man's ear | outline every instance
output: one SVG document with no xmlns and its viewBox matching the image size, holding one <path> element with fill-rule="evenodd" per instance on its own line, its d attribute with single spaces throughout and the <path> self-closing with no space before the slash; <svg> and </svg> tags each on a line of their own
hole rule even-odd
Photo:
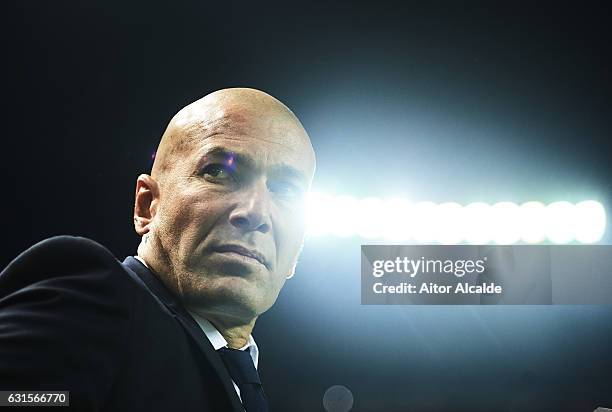
<svg viewBox="0 0 612 412">
<path fill-rule="evenodd" d="M 141 236 L 149 232 L 151 223 L 155 215 L 159 201 L 159 187 L 157 182 L 150 176 L 146 174 L 141 174 L 137 180 L 135 197 L 134 216 L 134 223 L 135 231 Z"/>
</svg>

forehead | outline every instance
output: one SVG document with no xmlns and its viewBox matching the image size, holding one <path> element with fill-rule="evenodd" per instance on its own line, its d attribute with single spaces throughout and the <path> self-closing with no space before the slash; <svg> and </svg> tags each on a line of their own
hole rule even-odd
<svg viewBox="0 0 612 412">
<path fill-rule="evenodd" d="M 246 159 L 250 159 L 255 166 L 262 168 L 281 166 L 290 166 L 298 170 L 306 176 L 311 177 L 314 167 L 314 157 L 308 136 L 302 127 L 293 117 L 283 113 L 259 113 L 255 110 L 248 110 L 231 108 L 215 110 L 208 119 L 189 129 L 192 154 L 199 158 L 205 157 L 209 153 L 218 152 L 222 149 L 235 153 Z"/>
</svg>

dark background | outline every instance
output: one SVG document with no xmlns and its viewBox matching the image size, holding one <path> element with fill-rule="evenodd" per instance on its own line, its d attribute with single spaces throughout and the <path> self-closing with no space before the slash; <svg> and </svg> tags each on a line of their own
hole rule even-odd
<svg viewBox="0 0 612 412">
<path fill-rule="evenodd" d="M 181 107 L 214 90 L 234 86 L 256 87 L 272 94 L 292 108 L 309 131 L 319 160 L 315 188 L 334 194 L 373 195 L 404 194 L 415 200 L 468 202 L 598 200 L 609 210 L 611 195 L 611 100 L 610 9 L 606 2 L 569 4 L 421 2 L 334 3 L 142 2 L 12 1 L 3 14 L 3 133 L 0 169 L 2 176 L 2 244 L 0 266 L 4 266 L 27 246 L 54 234 L 75 234 L 92 237 L 121 257 L 134 253 L 138 239 L 132 228 L 132 209 L 136 175 L 149 170 L 152 154 L 169 118 Z M 355 399 L 353 411 L 525 411 L 592 411 L 597 406 L 612 407 L 612 309 L 603 306 L 531 307 L 365 307 L 359 305 L 359 240 L 308 239 L 296 277 L 288 283 L 276 306 L 259 321 L 255 334 L 261 349 L 261 373 L 274 411 L 321 411 L 324 391 L 335 383 L 350 387 Z M 601 243 L 611 243 L 610 229 Z"/>
</svg>

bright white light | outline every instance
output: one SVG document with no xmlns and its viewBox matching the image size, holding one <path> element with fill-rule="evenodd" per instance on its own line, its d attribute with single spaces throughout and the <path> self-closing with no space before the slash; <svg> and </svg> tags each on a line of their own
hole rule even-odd
<svg viewBox="0 0 612 412">
<path fill-rule="evenodd" d="M 383 237 L 392 241 L 401 241 L 411 239 L 412 235 L 414 229 L 412 219 L 414 215 L 411 204 L 407 199 L 399 198 L 393 198 L 386 201 L 382 214 L 383 222 L 382 228 Z"/>
<path fill-rule="evenodd" d="M 414 239 L 420 243 L 430 243 L 436 241 L 437 213 L 437 205 L 432 202 L 418 202 L 413 208 L 413 222 L 414 226 L 413 235 Z"/>
<path fill-rule="evenodd" d="M 594 243 L 600 240 L 604 234 L 606 223 L 606 215 L 603 206 L 598 202 L 589 200 L 589 201 L 578 202 L 575 207 L 575 215 L 574 236 L 576 240 L 582 243 Z"/>
<path fill-rule="evenodd" d="M 329 222 L 331 226 L 331 233 L 339 237 L 349 237 L 355 235 L 357 232 L 357 226 L 362 223 L 360 220 L 365 218 L 359 215 L 358 204 L 357 200 L 355 198 L 348 196 L 340 196 L 333 199 L 329 207 L 332 218 Z"/>
<path fill-rule="evenodd" d="M 320 193 L 310 192 L 306 200 L 306 227 L 307 235 L 312 236 L 321 236 L 329 234 L 331 231 L 333 216 L 330 210 L 330 206 L 332 202 L 332 197 Z"/>
<path fill-rule="evenodd" d="M 574 238 L 575 226 L 575 206 L 567 201 L 560 201 L 549 204 L 546 208 L 546 215 L 545 219 L 546 229 L 546 235 L 549 240 L 554 243 L 559 244 L 570 243 Z"/>
<path fill-rule="evenodd" d="M 440 204 L 437 209 L 436 212 L 437 217 L 434 231 L 435 231 L 437 242 L 441 244 L 456 244 L 461 242 L 464 236 L 463 229 L 462 208 L 461 204 L 449 202 Z"/>
<path fill-rule="evenodd" d="M 356 222 L 354 222 L 357 226 L 357 234 L 362 237 L 368 239 L 373 239 L 382 237 L 384 234 L 384 205 L 381 199 L 373 198 L 366 198 L 359 201 L 357 206 L 358 218 Z"/>
<path fill-rule="evenodd" d="M 546 207 L 543 203 L 534 201 L 524 203 L 520 206 L 519 219 L 519 230 L 521 234 L 521 240 L 527 243 L 532 244 L 540 243 L 544 241 L 546 237 L 546 224 L 545 220 L 546 212 Z"/>
<path fill-rule="evenodd" d="M 520 239 L 519 212 L 519 207 L 517 204 L 510 202 L 500 202 L 495 204 L 494 204 L 491 210 L 492 238 L 493 241 L 498 244 L 511 244 L 515 243 Z"/>
<path fill-rule="evenodd" d="M 485 244 L 492 241 L 491 206 L 485 203 L 480 202 L 476 202 L 468 205 L 463 208 L 463 224 L 464 238 L 467 243 L 474 244 Z"/>
<path fill-rule="evenodd" d="M 306 219 L 308 236 L 331 235 L 341 237 L 358 236 L 365 239 L 385 239 L 393 241 L 410 241 L 421 243 L 457 244 L 463 242 L 471 244 L 485 244 L 491 242 L 499 244 L 511 244 L 521 241 L 531 244 L 541 243 L 547 240 L 554 243 L 569 243 L 575 240 L 581 243 L 596 243 L 604 236 L 606 224 L 606 215 L 602 204 L 591 200 L 581 202 L 575 205 L 564 201 L 546 205 L 535 201 L 527 202 L 520 206 L 511 202 L 499 202 L 494 205 L 478 202 L 464 206 L 451 202 L 438 205 L 432 202 L 421 202 L 414 204 L 403 198 L 383 200 L 371 197 L 359 200 L 349 196 L 334 197 L 312 192 L 307 199 Z"/>
</svg>

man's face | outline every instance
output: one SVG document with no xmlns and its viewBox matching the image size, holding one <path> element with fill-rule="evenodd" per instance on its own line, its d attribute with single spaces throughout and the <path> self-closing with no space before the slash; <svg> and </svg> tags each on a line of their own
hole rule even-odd
<svg viewBox="0 0 612 412">
<path fill-rule="evenodd" d="M 152 229 L 169 263 L 184 304 L 212 312 L 248 317 L 258 316 L 273 304 L 287 277 L 292 273 L 302 244 L 304 232 L 304 199 L 314 170 L 314 159 L 308 138 L 302 128 L 289 116 L 235 107 L 218 111 L 200 127 L 177 128 L 189 136 L 177 159 L 169 166 L 160 185 L 160 198 Z"/>
</svg>

